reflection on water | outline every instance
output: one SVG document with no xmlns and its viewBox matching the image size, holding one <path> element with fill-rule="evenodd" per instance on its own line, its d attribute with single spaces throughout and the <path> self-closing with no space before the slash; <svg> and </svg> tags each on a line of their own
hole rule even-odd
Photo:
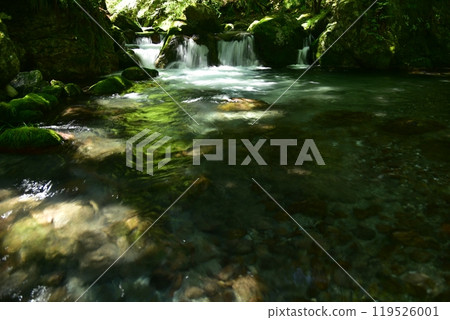
<svg viewBox="0 0 450 320">
<path fill-rule="evenodd" d="M 196 125 L 158 87 L 141 85 L 139 92 L 82 101 L 67 107 L 59 119 L 45 125 L 73 137 L 70 144 L 58 154 L 30 155 L 0 155 L 0 300 L 9 301 L 74 301 L 123 252 L 129 247 L 196 178 L 200 181 L 81 299 L 88 301 L 355 301 L 370 300 L 250 179 L 255 178 L 377 300 L 449 300 L 450 167 L 448 159 L 450 142 L 447 84 L 444 78 L 400 75 L 309 72 L 255 125 L 250 125 L 264 110 L 222 111 L 218 106 L 235 98 L 259 99 L 271 104 L 298 76 L 298 70 L 279 71 L 257 68 L 220 67 L 203 69 L 161 71 L 160 83 L 201 123 Z M 201 166 L 192 166 L 192 138 L 248 139 L 254 143 L 259 139 L 314 139 L 327 166 L 309 164 L 294 166 L 300 147 L 289 147 L 287 166 L 279 166 L 279 148 L 261 148 L 261 155 L 271 165 L 258 167 L 253 160 L 248 166 L 229 166 L 225 162 L 202 162 Z M 151 177 L 125 167 L 125 141 L 145 128 L 172 137 L 172 161 Z M 238 165 L 249 153 L 239 142 L 236 151 Z"/>
</svg>

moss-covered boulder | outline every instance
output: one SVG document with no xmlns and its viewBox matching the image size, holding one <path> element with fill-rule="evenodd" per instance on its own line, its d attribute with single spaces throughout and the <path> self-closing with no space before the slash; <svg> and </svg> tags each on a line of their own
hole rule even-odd
<svg viewBox="0 0 450 320">
<path fill-rule="evenodd" d="M 83 92 L 81 88 L 76 84 L 73 83 L 69 83 L 64 86 L 64 90 L 65 90 L 67 94 L 70 98 L 79 96 L 83 94 Z"/>
<path fill-rule="evenodd" d="M 221 32 L 221 27 L 219 21 L 217 12 L 212 8 L 204 4 L 196 3 L 198 4 L 188 6 L 184 11 L 184 14 L 186 18 L 188 29 L 190 29 L 193 34 L 204 35 L 202 34 Z"/>
<path fill-rule="evenodd" d="M 58 103 L 58 99 L 54 96 L 50 94 L 44 93 L 31 93 L 22 98 L 11 100 L 9 104 L 15 111 L 15 112 L 19 112 L 24 110 L 28 110 L 44 112 L 48 112 L 52 110 Z"/>
<path fill-rule="evenodd" d="M 48 84 L 44 80 L 42 73 L 38 70 L 33 70 L 31 71 L 21 72 L 16 75 L 14 79 L 9 84 L 18 91 L 22 96 L 35 91 L 39 91 L 42 88 Z"/>
<path fill-rule="evenodd" d="M 167 38 L 165 42 L 155 63 L 156 68 L 165 68 L 171 63 L 177 61 L 178 54 L 177 51 L 178 46 L 184 43 L 184 36 L 180 35 L 172 35 Z"/>
<path fill-rule="evenodd" d="M 49 148 L 59 146 L 61 145 L 63 141 L 61 137 L 53 130 L 30 127 L 23 127 L 19 128 L 9 129 L 0 134 L 0 152 L 35 152 L 47 150 Z"/>
<path fill-rule="evenodd" d="M 327 67 L 361 68 L 376 69 L 386 69 L 390 67 L 394 54 L 395 38 L 389 29 L 385 28 L 385 21 L 383 21 L 379 10 L 377 14 L 377 8 L 373 8 L 362 17 L 360 21 L 351 28 L 320 60 L 321 65 Z M 371 1 L 349 0 L 347 1 L 341 1 L 334 4 L 332 15 L 332 20 L 328 25 L 326 30 L 320 37 L 318 45 L 317 57 L 321 56 L 371 4 Z"/>
<path fill-rule="evenodd" d="M 46 86 L 39 90 L 39 93 L 42 93 L 50 95 L 55 97 L 59 100 L 65 99 L 67 97 L 67 93 L 64 86 L 56 85 L 49 85 L 51 86 Z"/>
<path fill-rule="evenodd" d="M 134 32 L 142 32 L 142 28 L 141 27 L 137 21 L 133 20 L 127 12 L 123 11 L 114 14 L 111 18 L 111 22 L 122 30 L 130 30 Z"/>
<path fill-rule="evenodd" d="M 278 67 L 282 67 L 297 62 L 298 49 L 302 46 L 302 41 L 307 36 L 299 22 L 294 18 L 287 15 L 276 15 L 274 16 L 268 16 L 259 21 L 253 22 L 247 30 L 255 36 L 255 52 L 262 63 L 267 66 Z"/>
<path fill-rule="evenodd" d="M 131 87 L 132 83 L 128 80 L 121 76 L 113 76 L 100 81 L 89 88 L 89 92 L 96 95 L 109 95 L 123 92 L 125 90 L 130 87 Z"/>
<path fill-rule="evenodd" d="M 75 81 L 83 81 L 103 74 L 107 74 L 117 69 L 118 61 L 111 38 L 100 29 L 98 25 L 89 18 L 77 5 L 74 1 L 50 1 L 22 0 L 20 1 L 2 1 L 1 10 L 11 16 L 11 20 L 5 22 L 7 26 L 10 37 L 14 40 L 16 47 L 26 48 L 21 62 L 22 67 L 28 70 L 35 69 L 41 70 L 45 78 Z M 106 10 L 101 10 L 105 1 L 79 0 L 78 3 L 105 29 L 109 31 L 112 25 L 106 14 Z"/>
<path fill-rule="evenodd" d="M 125 78 L 132 81 L 137 81 L 148 80 L 151 78 L 149 77 L 154 78 L 158 76 L 159 74 L 158 70 L 145 68 L 135 67 L 129 67 L 123 71 L 121 75 Z"/>
<path fill-rule="evenodd" d="M 8 83 L 19 71 L 20 67 L 20 63 L 18 57 L 16 53 L 16 49 L 13 43 L 9 37 L 5 26 L 0 18 L 0 81 L 0 87 L 2 87 Z"/>
</svg>

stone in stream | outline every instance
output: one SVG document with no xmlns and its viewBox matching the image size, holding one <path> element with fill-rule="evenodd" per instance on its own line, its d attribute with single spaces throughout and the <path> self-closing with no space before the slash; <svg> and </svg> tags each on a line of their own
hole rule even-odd
<svg viewBox="0 0 450 320">
<path fill-rule="evenodd" d="M 93 94 L 98 95 L 110 95 L 122 92 L 130 87 L 131 87 L 132 83 L 128 80 L 121 76 L 112 76 L 98 82 L 90 87 L 88 91 Z"/>
<path fill-rule="evenodd" d="M 250 275 L 240 277 L 233 281 L 232 287 L 235 295 L 235 300 L 239 302 L 255 302 L 262 301 L 263 297 L 263 289 L 261 284 L 257 280 L 254 276 Z"/>
<path fill-rule="evenodd" d="M 257 110 L 265 110 L 270 106 L 266 102 L 258 100 L 253 99 L 241 98 L 232 98 L 227 102 L 223 103 L 218 106 L 219 111 L 251 111 L 256 109 Z"/>
<path fill-rule="evenodd" d="M 53 130 L 30 127 L 20 127 L 22 128 L 6 129 L 0 136 L 0 152 L 27 153 L 43 152 L 62 145 L 63 139 Z"/>
</svg>

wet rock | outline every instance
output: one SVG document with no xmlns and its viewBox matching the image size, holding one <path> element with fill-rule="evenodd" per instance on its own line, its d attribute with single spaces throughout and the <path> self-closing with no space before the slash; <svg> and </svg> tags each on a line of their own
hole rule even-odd
<svg viewBox="0 0 450 320">
<path fill-rule="evenodd" d="M 104 269 L 108 267 L 118 258 L 121 253 L 118 248 L 115 244 L 107 243 L 102 246 L 96 250 L 88 253 L 81 259 L 80 264 L 80 268 L 85 269 Z"/>
<path fill-rule="evenodd" d="M 246 275 L 248 276 L 243 276 L 233 281 L 232 287 L 234 291 L 235 300 L 239 302 L 255 302 L 263 300 L 263 293 L 262 286 L 256 279 L 256 278 L 250 275 Z"/>
<path fill-rule="evenodd" d="M 102 80 L 90 87 L 88 91 L 93 94 L 98 95 L 111 95 L 116 93 L 120 93 L 132 86 L 131 82 L 123 77 L 119 76 L 113 76 Z"/>
<path fill-rule="evenodd" d="M 402 277 L 402 279 L 406 285 L 406 289 L 408 293 L 416 297 L 426 297 L 427 295 L 431 295 L 435 294 L 437 289 L 436 282 L 432 279 L 426 274 L 417 272 L 410 272 Z"/>
<path fill-rule="evenodd" d="M 186 289 L 184 294 L 187 299 L 189 300 L 193 300 L 201 298 L 204 294 L 204 290 L 198 287 L 193 286 Z"/>
<path fill-rule="evenodd" d="M 259 21 L 255 21 L 249 26 L 248 31 L 254 35 L 255 41 L 255 52 L 260 60 L 267 66 L 276 67 L 280 67 L 296 63 L 298 50 L 302 41 L 306 36 L 305 32 L 299 22 L 295 19 L 287 15 L 268 16 Z"/>
<path fill-rule="evenodd" d="M 75 137 L 76 144 L 79 145 L 77 150 L 79 154 L 83 157 L 97 160 L 101 160 L 113 154 L 120 153 L 124 152 L 124 144 L 122 140 L 105 138 L 94 135 L 90 136 L 84 137 Z"/>
<path fill-rule="evenodd" d="M 382 126 L 382 129 L 388 132 L 401 135 L 408 135 L 423 134 L 425 133 L 439 131 L 445 128 L 445 125 L 434 120 L 422 119 L 399 118 L 391 121 Z"/>
<path fill-rule="evenodd" d="M 237 266 L 233 265 L 227 265 L 221 270 L 217 276 L 220 280 L 225 281 L 227 281 L 231 279 L 235 274 L 237 270 Z"/>
<path fill-rule="evenodd" d="M 151 78 L 156 78 L 159 74 L 158 70 L 145 68 L 142 69 L 138 67 L 129 67 L 122 72 L 122 77 L 123 77 L 129 80 L 134 81 L 151 80 Z"/>
<path fill-rule="evenodd" d="M 47 207 L 42 211 L 35 211 L 31 213 L 34 219 L 40 224 L 50 224 L 56 229 L 62 228 L 68 225 L 72 226 L 86 223 L 94 214 L 94 210 L 92 206 L 88 205 L 85 205 L 80 202 L 69 202 L 65 203 L 61 203 Z"/>
<path fill-rule="evenodd" d="M 223 111 L 251 111 L 256 109 L 257 110 L 264 110 L 268 108 L 270 106 L 266 102 L 258 100 L 243 98 L 232 98 L 229 102 L 223 103 L 218 106 L 218 110 Z"/>
</svg>

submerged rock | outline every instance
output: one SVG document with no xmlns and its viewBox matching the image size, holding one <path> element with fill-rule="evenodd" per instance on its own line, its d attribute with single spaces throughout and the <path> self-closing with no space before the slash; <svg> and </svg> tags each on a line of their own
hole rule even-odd
<svg viewBox="0 0 450 320">
<path fill-rule="evenodd" d="M 239 278 L 233 281 L 232 287 L 234 291 L 236 301 L 241 302 L 253 302 L 262 301 L 263 297 L 262 290 L 260 283 L 251 275 L 247 275 Z"/>
<path fill-rule="evenodd" d="M 30 127 L 20 127 L 22 128 L 9 129 L 5 130 L 0 136 L 0 151 L 17 152 L 37 152 L 45 150 L 52 147 L 56 147 L 61 145 L 63 140 L 56 132 L 52 130 Z"/>
<path fill-rule="evenodd" d="M 131 67 L 124 70 L 121 75 L 125 78 L 132 81 L 136 81 L 149 80 L 152 78 L 157 77 L 159 74 L 158 70 L 145 68 L 141 69 L 140 67 Z"/>
<path fill-rule="evenodd" d="M 89 88 L 89 92 L 96 95 L 108 95 L 122 92 L 128 88 L 133 84 L 129 81 L 123 77 L 119 76 L 113 76 L 106 79 L 100 81 Z"/>
<path fill-rule="evenodd" d="M 232 98 L 231 100 L 225 103 L 220 104 L 218 107 L 219 110 L 224 111 L 251 111 L 255 109 L 266 110 L 269 106 L 270 105 L 263 101 L 253 99 L 241 98 Z"/>
</svg>

